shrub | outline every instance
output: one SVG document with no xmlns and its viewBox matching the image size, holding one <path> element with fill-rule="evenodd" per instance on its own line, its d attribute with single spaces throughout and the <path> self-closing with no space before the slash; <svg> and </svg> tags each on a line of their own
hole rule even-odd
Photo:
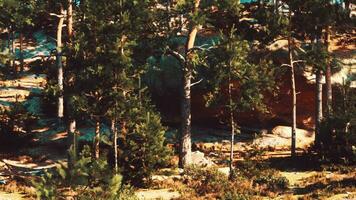
<svg viewBox="0 0 356 200">
<path fill-rule="evenodd" d="M 18 147 L 19 145 L 23 145 L 30 141 L 32 127 L 36 124 L 37 118 L 28 112 L 25 108 L 22 103 L 16 102 L 7 109 L 0 109 L 0 141 L 1 147 Z"/>
<path fill-rule="evenodd" d="M 334 162 L 345 164 L 354 164 L 356 161 L 356 118 L 355 120 L 356 112 L 356 107 L 354 102 L 356 101 L 356 90 L 352 89 L 348 82 L 348 85 L 344 85 L 341 93 L 340 98 L 335 99 L 335 102 L 333 114 L 331 116 L 327 116 L 321 125 L 320 146 L 318 150 L 319 154 L 323 161 L 330 162 Z M 340 91 L 335 90 L 336 93 Z"/>
<path fill-rule="evenodd" d="M 48 172 L 38 180 L 32 183 L 37 191 L 37 195 L 39 199 L 65 199 L 69 197 L 76 199 L 105 199 L 112 200 L 116 199 L 123 200 L 132 200 L 137 199 L 132 188 L 129 186 L 123 184 L 121 175 L 113 174 L 106 161 L 94 159 L 91 156 L 91 149 L 86 145 L 80 155 L 80 158 L 73 164 L 72 169 L 62 165 L 54 171 Z"/>
<path fill-rule="evenodd" d="M 210 168 L 204 169 L 196 166 L 192 166 L 187 168 L 185 172 L 185 177 L 184 181 L 189 189 L 193 189 L 195 196 L 204 197 L 212 197 L 215 199 L 222 199 L 226 200 L 233 199 L 231 200 L 239 199 L 244 200 L 251 199 L 252 195 L 256 193 L 252 185 L 250 180 L 244 178 L 238 177 L 234 180 L 229 180 L 228 176 L 224 173 L 220 172 L 215 168 Z M 188 195 L 184 193 L 183 195 Z"/>
<path fill-rule="evenodd" d="M 228 177 L 224 174 L 220 172 L 215 168 L 203 169 L 199 167 L 195 166 L 191 166 L 185 170 L 185 174 L 186 178 L 185 181 L 188 186 L 194 189 L 197 194 L 200 195 L 205 195 L 209 193 L 216 193 L 218 194 L 224 191 L 228 188 L 230 183 L 229 182 Z"/>
<path fill-rule="evenodd" d="M 171 153 L 165 143 L 165 138 L 164 136 L 166 129 L 162 126 L 159 115 L 152 111 L 152 108 L 148 106 L 143 106 L 132 109 L 130 115 L 127 126 L 127 133 L 120 139 L 119 146 L 121 152 L 119 157 L 122 170 L 124 176 L 124 180 L 135 186 L 147 186 L 152 182 L 151 179 L 152 174 L 160 168 L 169 164 L 169 157 Z"/>
<path fill-rule="evenodd" d="M 237 168 L 235 170 L 234 174 L 236 174 L 236 176 L 241 176 L 246 178 L 251 179 L 257 175 L 259 174 L 268 167 L 269 163 L 267 163 L 263 158 L 263 154 L 264 156 L 265 152 L 259 148 L 255 145 L 256 146 L 252 146 L 252 148 L 246 152 L 244 156 L 244 160 L 242 162 L 238 162 Z"/>
<path fill-rule="evenodd" d="M 276 171 L 272 170 L 268 170 L 255 177 L 253 181 L 254 186 L 258 186 L 257 185 L 265 187 L 268 191 L 275 192 L 286 190 L 288 187 L 289 183 L 288 179 L 284 177 L 279 175 Z"/>
</svg>

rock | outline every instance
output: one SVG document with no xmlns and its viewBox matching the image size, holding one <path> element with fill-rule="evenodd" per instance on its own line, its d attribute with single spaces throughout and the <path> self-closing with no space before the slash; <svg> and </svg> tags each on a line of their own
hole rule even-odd
<svg viewBox="0 0 356 200">
<path fill-rule="evenodd" d="M 176 191 L 171 191 L 168 189 L 159 189 L 153 190 L 140 190 L 136 192 L 136 197 L 137 195 L 138 199 L 147 200 L 159 199 L 166 200 L 179 198 L 181 195 Z"/>
<path fill-rule="evenodd" d="M 290 139 L 291 137 L 291 127 L 287 126 L 276 126 L 276 127 L 272 129 L 271 133 L 274 135 L 277 135 L 284 138 Z M 312 137 L 314 133 L 303 129 L 298 129 L 297 127 L 296 131 L 296 135 L 301 137 L 302 138 L 308 137 L 308 138 Z"/>
<path fill-rule="evenodd" d="M 230 173 L 230 168 L 228 167 L 224 167 L 222 168 L 218 168 L 218 171 L 228 176 Z"/>
<path fill-rule="evenodd" d="M 215 165 L 215 163 L 208 158 L 205 157 L 204 153 L 203 153 L 199 151 L 194 151 L 196 152 L 192 152 L 191 157 L 192 155 L 192 164 L 195 165 L 201 166 L 204 167 L 210 167 Z"/>
<path fill-rule="evenodd" d="M 253 143 L 262 148 L 286 149 L 290 149 L 291 143 L 291 127 L 283 126 L 278 126 L 274 128 L 273 128 L 271 132 L 273 134 L 264 134 L 259 138 L 255 139 Z M 314 141 L 314 132 L 309 131 L 301 129 L 297 129 L 296 132 L 296 147 L 301 149 L 305 149 L 312 145 Z"/>
</svg>

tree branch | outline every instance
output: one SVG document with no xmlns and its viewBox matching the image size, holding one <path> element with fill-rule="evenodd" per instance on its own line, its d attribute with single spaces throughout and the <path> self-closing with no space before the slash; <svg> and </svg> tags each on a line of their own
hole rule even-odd
<svg viewBox="0 0 356 200">
<path fill-rule="evenodd" d="M 66 16 L 66 11 L 60 14 L 53 13 L 49 13 L 50 16 L 54 16 L 58 18 L 65 18 Z"/>
<path fill-rule="evenodd" d="M 176 51 L 172 50 L 169 48 L 167 48 L 166 53 L 174 57 L 182 64 L 184 64 L 186 60 L 183 55 L 179 53 Z"/>
<path fill-rule="evenodd" d="M 303 60 L 297 60 L 292 62 L 293 64 L 296 63 L 305 63 L 307 61 Z"/>
<path fill-rule="evenodd" d="M 204 80 L 202 79 L 201 79 L 198 81 L 190 84 L 190 88 L 191 87 L 200 83 Z"/>
</svg>

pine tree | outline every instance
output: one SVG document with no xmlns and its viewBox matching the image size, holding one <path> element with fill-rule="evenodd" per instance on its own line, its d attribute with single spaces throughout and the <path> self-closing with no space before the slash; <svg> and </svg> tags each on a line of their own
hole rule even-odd
<svg viewBox="0 0 356 200">
<path fill-rule="evenodd" d="M 24 65 L 23 44 L 24 36 L 24 32 L 33 25 L 33 19 L 35 11 L 36 1 L 32 0 L 3 0 L 1 4 L 2 13 L 1 15 L 4 20 L 2 20 L 3 22 L 12 34 L 12 51 L 14 59 L 16 59 L 14 46 L 15 40 L 15 33 L 18 32 L 19 34 L 19 41 L 20 45 L 19 50 L 20 70 L 23 71 Z M 13 65 L 15 66 L 15 60 Z M 15 72 L 18 70 L 15 68 Z"/>
<path fill-rule="evenodd" d="M 238 127 L 236 122 L 237 116 L 235 115 L 240 112 L 252 109 L 255 110 L 265 111 L 266 108 L 263 102 L 263 92 L 272 90 L 274 85 L 273 76 L 274 70 L 263 60 L 259 63 L 253 63 L 249 57 L 251 50 L 250 44 L 245 40 L 240 39 L 236 34 L 236 29 L 232 29 L 228 35 L 223 35 L 221 43 L 218 48 L 212 51 L 209 62 L 210 73 L 214 75 L 208 79 L 211 90 L 206 96 L 207 104 L 210 105 L 214 102 L 219 102 L 226 107 L 227 111 L 229 114 L 229 123 L 231 127 L 231 142 L 230 161 L 229 165 L 230 169 L 230 176 L 233 176 L 234 142 L 235 135 L 238 131 Z M 226 87 L 227 87 L 227 97 L 223 95 Z"/>
</svg>

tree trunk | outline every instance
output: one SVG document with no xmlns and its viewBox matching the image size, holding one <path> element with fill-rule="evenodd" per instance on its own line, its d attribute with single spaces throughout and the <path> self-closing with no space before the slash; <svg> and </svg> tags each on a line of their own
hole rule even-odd
<svg viewBox="0 0 356 200">
<path fill-rule="evenodd" d="M 181 126 L 181 140 L 180 149 L 179 166 L 182 168 L 192 163 L 191 152 L 191 89 L 192 69 L 190 65 L 190 56 L 189 50 L 194 47 L 196 37 L 198 30 L 198 26 L 194 25 L 190 30 L 188 36 L 186 47 L 186 61 L 183 67 L 183 90 L 181 110 L 182 123 Z M 201 0 L 195 0 L 194 12 L 197 12 Z"/>
<path fill-rule="evenodd" d="M 72 146 L 78 146 L 78 138 L 76 134 L 76 121 L 70 112 L 71 112 L 70 104 L 69 104 L 67 100 L 66 107 L 66 112 L 67 120 L 69 121 L 68 126 L 69 124 L 69 130 L 73 130 L 68 132 L 70 133 L 69 134 L 73 133 L 73 141 L 69 141 L 74 145 Z M 68 0 L 67 17 L 67 27 L 68 37 L 69 39 L 68 46 L 72 46 L 73 30 L 73 2 L 72 0 Z M 68 66 L 71 62 L 71 51 L 68 52 L 67 66 L 69 69 L 69 66 Z M 66 101 L 68 98 L 68 94 L 64 92 L 66 91 L 63 87 L 63 97 L 65 97 Z M 75 151 L 76 154 L 78 154 L 78 148 L 76 148 Z"/>
<path fill-rule="evenodd" d="M 12 58 L 12 62 L 11 60 L 12 64 L 11 64 L 12 66 L 13 71 L 14 69 L 15 76 L 17 72 L 15 60 L 16 60 L 15 49 L 15 34 L 13 30 L 11 32 L 11 47 L 12 45 L 11 49 L 11 53 L 13 57 Z"/>
<path fill-rule="evenodd" d="M 114 154 L 114 168 L 116 173 L 118 173 L 118 144 L 117 146 L 118 134 L 116 124 L 116 120 L 114 119 L 112 119 L 111 123 L 111 127 L 112 133 L 114 137 L 113 138 Z"/>
<path fill-rule="evenodd" d="M 330 116 L 332 113 L 332 90 L 331 75 L 332 77 L 331 70 L 331 64 L 329 58 L 327 62 L 325 77 L 326 85 L 327 100 L 326 98 L 327 106 L 327 116 Z M 329 54 L 330 50 L 329 42 L 330 40 L 330 28 L 331 27 L 327 26 L 326 31 L 325 42 L 326 48 Z"/>
<path fill-rule="evenodd" d="M 58 71 L 58 85 L 59 89 L 58 104 L 58 118 L 61 119 L 63 118 L 64 114 L 64 106 L 63 87 L 63 74 L 62 55 L 62 30 L 64 21 L 64 17 L 60 17 L 59 20 L 57 30 L 57 50 L 56 59 Z M 61 15 L 65 14 L 64 13 L 64 11 L 61 7 Z"/>
<path fill-rule="evenodd" d="M 320 127 L 321 129 L 321 123 L 323 118 L 322 101 L 322 70 L 317 68 L 315 76 L 316 77 L 315 102 L 316 106 L 315 115 L 315 143 L 317 148 L 320 148 L 321 146 L 321 132 Z M 320 41 L 320 36 L 319 31 L 317 26 L 315 29 L 316 31 L 315 42 L 317 45 Z"/>
<path fill-rule="evenodd" d="M 7 37 L 8 35 L 7 40 L 7 46 L 9 50 L 9 52 L 13 51 L 11 49 L 11 29 L 12 28 L 8 27 L 8 33 Z"/>
<path fill-rule="evenodd" d="M 68 28 L 67 26 L 68 35 L 70 43 L 71 43 L 72 39 L 73 31 L 73 0 L 68 0 L 67 17 L 67 24 Z"/>
<path fill-rule="evenodd" d="M 296 99 L 296 91 L 295 74 L 294 65 L 292 41 L 291 31 L 292 27 L 291 20 L 291 11 L 289 11 L 289 27 L 288 46 L 289 58 L 290 62 L 291 74 L 291 80 L 292 100 L 292 118 L 291 137 L 291 156 L 294 157 L 296 153 L 296 114 L 297 110 Z"/>
<path fill-rule="evenodd" d="M 73 155 L 70 156 L 69 165 L 72 165 L 72 167 L 77 159 L 78 151 L 78 146 L 77 139 L 78 141 L 78 136 L 76 132 L 76 122 L 72 120 L 69 122 L 68 129 L 68 138 L 70 139 L 69 143 L 69 147 L 71 147 L 73 152 L 72 151 Z"/>
<path fill-rule="evenodd" d="M 317 147 L 321 147 L 321 133 L 320 128 L 323 117 L 322 108 L 322 73 L 320 69 L 318 69 L 316 73 L 316 106 L 315 129 L 315 137 L 316 145 Z"/>
<path fill-rule="evenodd" d="M 291 75 L 291 80 L 292 98 L 292 124 L 291 143 L 291 156 L 294 157 L 296 153 L 296 109 L 297 111 L 296 102 L 296 91 L 295 76 L 293 59 L 292 50 L 290 46 L 289 55 L 290 59 Z"/>
<path fill-rule="evenodd" d="M 20 36 L 20 71 L 23 72 L 24 70 L 24 62 L 23 47 L 23 34 L 21 31 Z"/>
<path fill-rule="evenodd" d="M 94 157 L 95 159 L 99 159 L 100 155 L 100 123 L 99 119 L 96 119 L 95 125 L 95 129 L 94 146 Z"/>
<path fill-rule="evenodd" d="M 230 177 L 231 179 L 234 175 L 233 168 L 234 150 L 234 144 L 235 130 L 234 113 L 233 106 L 232 93 L 232 89 L 233 85 L 231 81 L 230 74 L 229 77 L 228 89 L 229 101 L 229 109 L 230 115 L 231 133 L 230 150 L 230 164 L 229 162 Z"/>
</svg>

